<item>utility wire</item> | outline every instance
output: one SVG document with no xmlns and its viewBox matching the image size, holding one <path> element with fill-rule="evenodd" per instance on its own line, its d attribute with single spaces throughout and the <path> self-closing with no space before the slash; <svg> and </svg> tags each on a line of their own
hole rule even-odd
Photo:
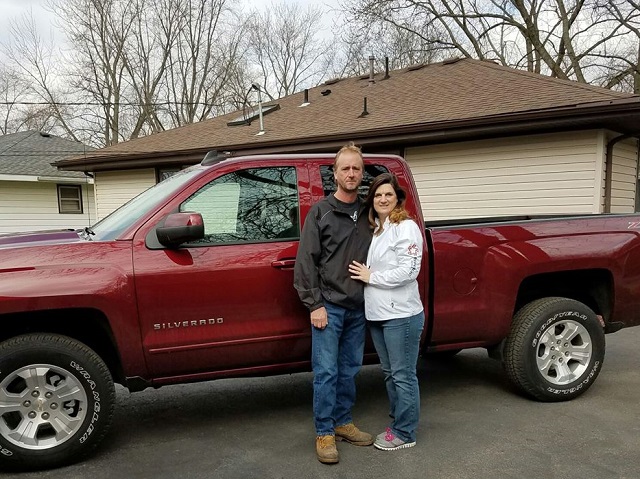
<svg viewBox="0 0 640 479">
<path fill-rule="evenodd" d="M 32 150 L 28 152 L 13 153 L 9 152 L 4 152 L 0 153 L 0 157 L 24 157 L 41 156 L 45 155 L 49 157 L 57 156 L 61 156 L 82 155 L 86 153 L 82 150 L 58 150 L 54 151 L 48 150 Z M 86 152 L 93 151 L 94 150 L 90 150 Z"/>
<path fill-rule="evenodd" d="M 29 157 L 47 155 L 45 156 L 56 157 L 65 155 L 70 156 L 92 156 L 91 152 L 97 152 L 99 149 L 93 150 L 81 151 L 73 150 L 58 150 L 54 151 L 48 150 L 33 150 L 28 152 L 14 153 L 9 152 L 7 153 L 0 153 L 0 157 Z M 151 154 L 168 152 L 168 150 L 157 151 L 139 150 L 121 150 L 117 152 L 111 152 L 107 154 L 103 153 L 99 153 L 98 156 L 113 156 L 137 154 Z"/>
<path fill-rule="evenodd" d="M 210 106 L 212 103 L 200 102 L 185 102 L 171 101 L 147 103 L 114 102 L 33 102 L 29 102 L 25 101 L 17 102 L 0 101 L 0 105 L 8 106 L 23 105 L 32 106 L 30 105 L 45 106 L 51 105 L 62 106 L 136 106 L 140 107 L 147 106 L 175 106 L 179 105 L 184 106 Z"/>
</svg>

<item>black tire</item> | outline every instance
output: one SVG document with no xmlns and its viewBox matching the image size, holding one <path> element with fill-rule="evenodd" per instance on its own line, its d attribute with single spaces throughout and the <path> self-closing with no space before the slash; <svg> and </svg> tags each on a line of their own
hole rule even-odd
<svg viewBox="0 0 640 479">
<path fill-rule="evenodd" d="M 29 334 L 13 338 L 0 344 L 0 402 L 4 407 L 0 408 L 0 468 L 7 470 L 30 470 L 57 467 L 79 459 L 87 454 L 99 444 L 108 430 L 112 420 L 115 403 L 115 391 L 112 378 L 105 364 L 97 354 L 82 343 L 65 336 L 50 334 Z"/>
<path fill-rule="evenodd" d="M 556 297 L 537 299 L 526 305 L 515 315 L 510 333 L 505 342 L 503 363 L 508 377 L 519 390 L 536 399 L 543 401 L 563 401 L 572 399 L 584 393 L 594 382 L 601 370 L 605 353 L 605 341 L 603 328 L 594 312 L 584 304 L 571 299 Z"/>
</svg>

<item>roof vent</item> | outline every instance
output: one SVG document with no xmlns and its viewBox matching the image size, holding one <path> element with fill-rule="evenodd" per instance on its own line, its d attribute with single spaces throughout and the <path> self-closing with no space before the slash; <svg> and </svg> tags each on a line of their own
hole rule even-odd
<svg viewBox="0 0 640 479">
<path fill-rule="evenodd" d="M 363 102 L 363 109 L 362 113 L 357 117 L 362 118 L 368 115 L 369 115 L 369 113 L 367 107 L 367 97 L 364 97 Z"/>
<path fill-rule="evenodd" d="M 337 83 L 343 79 L 339 77 L 336 78 L 330 79 L 324 82 L 325 85 L 331 85 Z"/>
<path fill-rule="evenodd" d="M 321 95 L 323 96 L 327 96 L 331 94 L 331 89 L 327 89 L 322 91 L 321 90 Z"/>
<path fill-rule="evenodd" d="M 303 103 L 298 107 L 305 107 L 309 105 L 310 104 L 308 95 L 309 91 L 310 90 L 306 89 L 304 91 L 304 96 Z"/>
<path fill-rule="evenodd" d="M 451 57 L 453 58 L 446 59 L 442 61 L 442 65 L 447 65 L 454 64 L 463 59 L 459 57 Z"/>
<path fill-rule="evenodd" d="M 40 131 L 39 134 L 41 137 L 49 138 L 51 136 L 50 134 L 46 132 Z"/>
<path fill-rule="evenodd" d="M 368 83 L 369 85 L 373 85 L 375 82 L 375 77 L 374 79 L 375 73 L 374 71 L 375 67 L 375 58 L 372 54 L 369 58 L 370 66 L 369 78 Z"/>
</svg>

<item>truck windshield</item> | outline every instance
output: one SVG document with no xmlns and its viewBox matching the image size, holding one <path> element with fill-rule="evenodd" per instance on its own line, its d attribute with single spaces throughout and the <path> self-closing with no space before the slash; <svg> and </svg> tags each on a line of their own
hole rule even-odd
<svg viewBox="0 0 640 479">
<path fill-rule="evenodd" d="M 150 210 L 159 205 L 172 196 L 195 177 L 202 173 L 204 169 L 200 164 L 180 171 L 152 187 L 146 190 L 123 205 L 91 227 L 83 230 L 87 239 L 106 241 L 116 239 Z"/>
</svg>

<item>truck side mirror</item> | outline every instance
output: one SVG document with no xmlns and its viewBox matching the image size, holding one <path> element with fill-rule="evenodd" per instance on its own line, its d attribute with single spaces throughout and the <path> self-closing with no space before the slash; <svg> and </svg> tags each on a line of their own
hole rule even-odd
<svg viewBox="0 0 640 479">
<path fill-rule="evenodd" d="M 173 213 L 168 215 L 164 220 L 156 229 L 156 235 L 159 242 L 164 246 L 170 248 L 175 248 L 184 243 L 199 240 L 204 238 L 204 223 L 201 214 L 192 212 L 185 212 L 181 213 Z"/>
</svg>

